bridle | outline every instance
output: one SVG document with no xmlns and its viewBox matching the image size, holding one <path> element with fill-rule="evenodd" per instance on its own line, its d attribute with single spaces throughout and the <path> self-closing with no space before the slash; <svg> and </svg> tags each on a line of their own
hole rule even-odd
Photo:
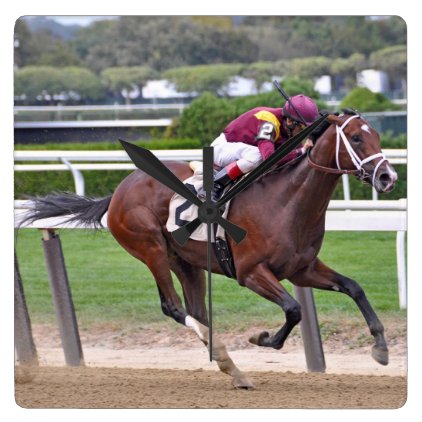
<svg viewBox="0 0 422 422">
<path fill-rule="evenodd" d="M 374 185 L 376 174 L 381 164 L 387 160 L 382 152 L 371 155 L 361 160 L 353 148 L 346 136 L 343 130 L 351 120 L 361 117 L 358 115 L 352 115 L 340 126 L 336 125 L 336 162 L 337 168 L 332 168 L 319 165 L 312 161 L 310 155 L 311 149 L 308 149 L 308 164 L 312 167 L 323 172 L 337 174 L 350 174 L 355 175 L 361 180 L 370 178 L 371 176 L 363 167 L 366 163 L 373 161 L 374 159 L 381 158 L 381 159 L 376 165 L 372 175 L 372 185 Z M 355 168 L 356 169 L 342 169 L 340 165 L 339 154 L 341 141 L 342 141 Z"/>
</svg>

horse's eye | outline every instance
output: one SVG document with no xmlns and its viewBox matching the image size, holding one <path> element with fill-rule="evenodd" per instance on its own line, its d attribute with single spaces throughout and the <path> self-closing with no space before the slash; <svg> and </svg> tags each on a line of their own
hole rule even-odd
<svg viewBox="0 0 422 422">
<path fill-rule="evenodd" d="M 362 138 L 358 135 L 353 135 L 351 138 L 352 141 L 356 143 L 358 143 L 362 141 Z"/>
</svg>

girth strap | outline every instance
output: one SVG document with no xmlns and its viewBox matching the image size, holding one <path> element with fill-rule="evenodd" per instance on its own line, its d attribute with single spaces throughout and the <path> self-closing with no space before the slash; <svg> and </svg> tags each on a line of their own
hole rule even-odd
<svg viewBox="0 0 422 422">
<path fill-rule="evenodd" d="M 221 238 L 217 236 L 217 231 L 218 229 L 216 224 L 214 224 L 214 234 L 213 251 L 216 258 L 221 268 L 226 276 L 230 278 L 236 279 L 236 272 L 233 258 L 230 247 L 226 239 Z"/>
</svg>

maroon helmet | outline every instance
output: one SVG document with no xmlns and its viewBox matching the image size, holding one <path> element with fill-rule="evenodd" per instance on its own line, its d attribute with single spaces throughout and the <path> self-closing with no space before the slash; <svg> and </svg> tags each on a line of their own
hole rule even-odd
<svg viewBox="0 0 422 422">
<path fill-rule="evenodd" d="M 300 94 L 292 97 L 286 103 L 283 108 L 283 115 L 301 123 L 305 123 L 308 127 L 310 125 L 318 118 L 319 114 L 318 108 L 314 101 L 310 98 L 304 95 Z"/>
</svg>

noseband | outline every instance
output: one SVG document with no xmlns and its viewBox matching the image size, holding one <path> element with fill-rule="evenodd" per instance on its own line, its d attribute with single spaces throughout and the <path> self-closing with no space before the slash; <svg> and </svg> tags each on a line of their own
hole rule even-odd
<svg viewBox="0 0 422 422">
<path fill-rule="evenodd" d="M 336 159 L 337 169 L 321 166 L 312 161 L 310 154 L 311 150 L 308 148 L 308 164 L 312 167 L 320 171 L 336 174 L 352 174 L 357 176 L 361 180 L 368 178 L 371 176 L 363 167 L 367 163 L 377 158 L 382 158 L 376 165 L 372 177 L 372 185 L 374 185 L 376 174 L 381 164 L 387 160 L 382 152 L 371 155 L 361 160 L 351 145 L 343 130 L 352 119 L 360 117 L 359 115 L 352 115 L 340 126 L 336 125 Z M 354 170 L 342 169 L 340 165 L 339 154 L 341 141 L 342 141 L 351 160 L 356 169 Z"/>
</svg>

